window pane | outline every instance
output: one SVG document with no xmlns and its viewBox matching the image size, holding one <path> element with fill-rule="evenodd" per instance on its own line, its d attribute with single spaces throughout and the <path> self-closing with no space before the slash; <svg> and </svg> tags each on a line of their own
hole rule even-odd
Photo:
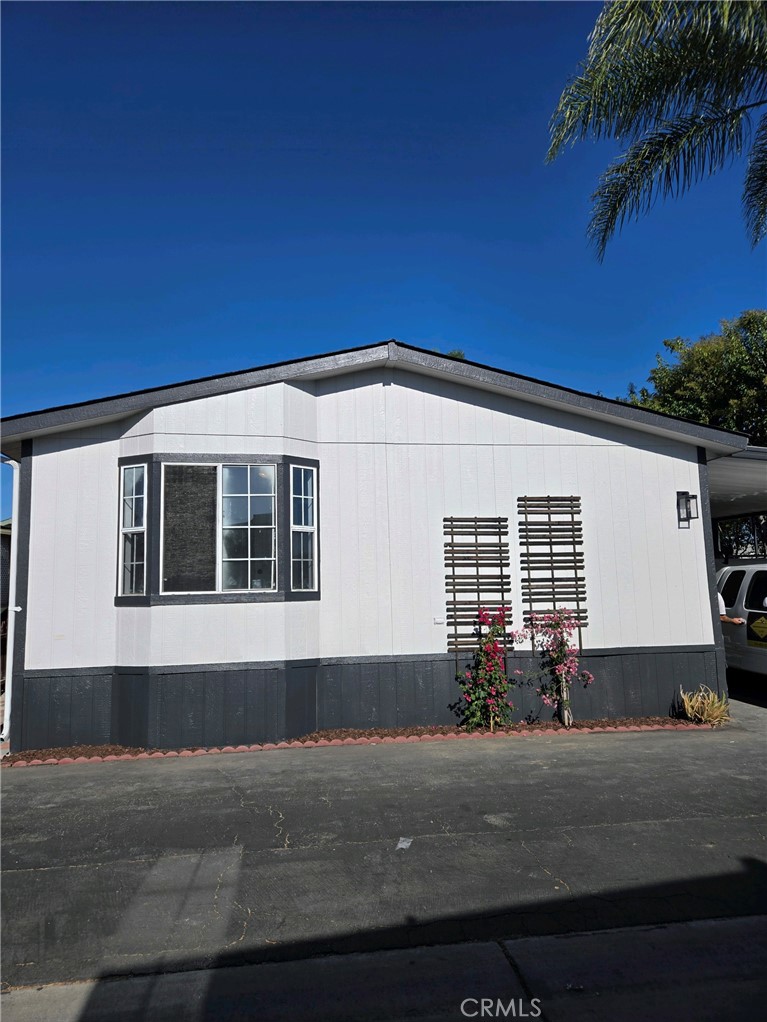
<svg viewBox="0 0 767 1022">
<path fill-rule="evenodd" d="M 745 601 L 745 606 L 747 610 L 764 610 L 767 606 L 767 570 L 759 570 L 754 573 L 750 583 Z"/>
<path fill-rule="evenodd" d="M 145 470 L 143 466 L 138 466 L 133 469 L 133 496 L 143 496 L 145 491 L 144 489 L 145 483 Z"/>
<path fill-rule="evenodd" d="M 292 471 L 292 487 L 294 496 L 313 497 L 313 489 L 314 473 L 312 469 L 298 467 L 294 467 Z"/>
<path fill-rule="evenodd" d="M 225 558 L 248 558 L 248 530 L 244 528 L 230 528 L 223 530 L 223 553 Z"/>
<path fill-rule="evenodd" d="M 267 529 L 259 528 L 250 530 L 251 545 L 250 556 L 258 559 L 271 558 L 273 555 L 273 539 L 274 533 L 272 529 Z"/>
<path fill-rule="evenodd" d="M 757 556 L 761 558 L 767 557 L 767 514 L 760 514 L 755 516 L 755 529 L 757 541 Z"/>
<path fill-rule="evenodd" d="M 309 532 L 293 532 L 291 541 L 292 555 L 292 589 L 297 590 L 306 590 L 314 588 L 314 534 Z"/>
<path fill-rule="evenodd" d="M 217 466 L 181 465 L 167 465 L 165 469 L 163 529 L 163 590 L 169 592 L 210 592 L 216 589 L 216 534 Z"/>
<path fill-rule="evenodd" d="M 251 589 L 270 589 L 274 588 L 273 577 L 273 571 L 274 565 L 272 561 L 253 561 L 251 564 Z"/>
<path fill-rule="evenodd" d="M 144 497 L 138 496 L 133 499 L 133 527 L 140 528 L 144 528 Z"/>
<path fill-rule="evenodd" d="M 250 524 L 256 526 L 269 526 L 273 525 L 273 497 L 258 496 L 250 498 Z"/>
<path fill-rule="evenodd" d="M 122 591 L 123 595 L 139 595 L 144 593 L 144 534 L 139 532 L 134 534 L 127 534 L 123 536 L 123 584 Z"/>
<path fill-rule="evenodd" d="M 247 561 L 224 561 L 222 573 L 222 586 L 224 590 L 236 590 L 248 588 L 248 565 Z"/>
<path fill-rule="evenodd" d="M 299 590 L 304 589 L 302 577 L 303 576 L 302 569 L 302 565 L 300 561 L 294 561 L 292 565 L 292 590 Z"/>
<path fill-rule="evenodd" d="M 222 488 L 224 494 L 248 494 L 248 471 L 247 466 L 224 466 L 223 471 Z"/>
<path fill-rule="evenodd" d="M 304 506 L 303 511 L 303 523 L 305 526 L 312 527 L 314 526 L 314 517 L 313 498 L 308 498 L 303 501 Z"/>
<path fill-rule="evenodd" d="M 726 607 L 731 608 L 734 604 L 737 597 L 740 586 L 745 575 L 745 570 L 731 572 L 727 578 L 721 591 L 721 594 Z"/>
<path fill-rule="evenodd" d="M 129 498 L 124 498 L 123 503 L 122 528 L 133 528 L 133 499 Z"/>
<path fill-rule="evenodd" d="M 275 471 L 273 466 L 252 466 L 250 470 L 250 492 L 253 494 L 272 494 L 275 492 L 274 481 Z"/>
<path fill-rule="evenodd" d="M 244 496 L 238 496 L 236 497 L 225 497 L 223 500 L 223 524 L 226 526 L 235 526 L 239 525 L 243 526 L 248 524 L 248 498 Z"/>
<path fill-rule="evenodd" d="M 303 513 L 303 502 L 300 497 L 294 496 L 293 499 L 293 524 L 297 526 L 304 526 Z"/>
</svg>

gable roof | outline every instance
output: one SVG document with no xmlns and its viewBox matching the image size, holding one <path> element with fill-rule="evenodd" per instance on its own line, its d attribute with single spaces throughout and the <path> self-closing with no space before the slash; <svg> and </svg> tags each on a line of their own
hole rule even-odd
<svg viewBox="0 0 767 1022">
<path fill-rule="evenodd" d="M 534 404 L 565 409 L 589 418 L 621 423 L 639 430 L 704 447 L 714 458 L 747 448 L 748 439 L 745 435 L 646 410 L 611 399 L 600 397 L 470 361 L 452 358 L 393 340 L 387 342 L 324 354 L 82 402 L 2 418 L 3 450 L 10 457 L 17 456 L 23 439 L 119 420 L 158 407 L 261 386 L 272 383 L 319 379 L 375 367 L 386 367 L 406 370 L 512 396 Z"/>
</svg>

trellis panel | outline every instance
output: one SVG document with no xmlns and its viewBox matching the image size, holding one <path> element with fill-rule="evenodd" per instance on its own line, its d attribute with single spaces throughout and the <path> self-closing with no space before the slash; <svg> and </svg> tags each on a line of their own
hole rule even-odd
<svg viewBox="0 0 767 1022">
<path fill-rule="evenodd" d="M 579 639 L 582 627 L 588 624 L 584 556 L 580 548 L 583 544 L 583 532 L 581 520 L 581 501 L 579 496 L 522 496 L 518 501 L 522 601 L 525 608 L 524 619 L 529 622 L 531 614 L 566 608 L 572 610 L 579 625 Z"/>
<path fill-rule="evenodd" d="M 448 650 L 457 653 L 474 651 L 478 647 L 477 624 L 480 607 L 488 610 L 491 614 L 503 607 L 510 611 L 510 589 L 508 529 L 508 518 L 467 518 L 449 517 L 444 519 L 445 584 L 447 596 Z"/>
</svg>

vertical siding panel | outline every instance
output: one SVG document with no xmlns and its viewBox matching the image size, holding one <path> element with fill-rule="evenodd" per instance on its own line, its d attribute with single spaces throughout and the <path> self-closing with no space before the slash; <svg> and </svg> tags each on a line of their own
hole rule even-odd
<svg viewBox="0 0 767 1022">
<path fill-rule="evenodd" d="M 380 725 L 385 728 L 392 728 L 397 726 L 397 684 L 395 663 L 389 662 L 379 664 L 379 705 Z"/>
<path fill-rule="evenodd" d="M 624 665 L 624 659 L 620 657 L 605 657 L 605 666 L 606 681 L 605 688 L 605 700 L 607 708 L 607 715 L 618 718 L 626 716 L 626 702 L 625 697 L 626 673 L 632 669 L 630 665 Z"/>
<path fill-rule="evenodd" d="M 85 744 L 93 741 L 92 727 L 93 715 L 93 701 L 94 695 L 93 680 L 92 676 L 76 676 L 71 679 L 70 740 L 73 744 Z"/>
<path fill-rule="evenodd" d="M 358 671 L 366 665 L 361 665 L 356 671 L 351 664 L 344 664 L 341 668 L 341 727 L 354 727 L 354 721 L 359 720 L 360 714 L 360 680 Z"/>
<path fill-rule="evenodd" d="M 50 717 L 51 680 L 47 678 L 24 680 L 24 689 L 24 710 L 22 743 L 24 748 L 31 749 L 42 749 L 51 746 L 53 729 Z"/>
<path fill-rule="evenodd" d="M 246 741 L 252 744 L 264 742 L 263 736 L 265 729 L 265 689 L 263 676 L 266 672 L 259 670 L 250 670 L 245 673 L 245 717 Z"/>
<path fill-rule="evenodd" d="M 202 680 L 202 703 L 204 744 L 210 746 L 219 746 L 226 744 L 225 695 L 225 685 L 228 672 L 209 671 L 200 673 L 198 677 Z"/>
<path fill-rule="evenodd" d="M 233 671 L 220 674 L 224 697 L 224 740 L 226 744 L 237 745 L 247 743 L 246 724 L 246 671 Z"/>
<path fill-rule="evenodd" d="M 51 725 L 51 740 L 54 746 L 62 746 L 70 743 L 71 727 L 71 697 L 72 681 L 71 677 L 57 676 L 51 679 L 50 721 Z"/>
<path fill-rule="evenodd" d="M 317 711 L 317 728 L 322 729 L 336 726 L 339 718 L 336 679 L 336 668 L 329 665 L 322 665 L 318 670 Z"/>
<path fill-rule="evenodd" d="M 284 672 L 273 670 L 264 671 L 265 681 L 265 714 L 266 724 L 265 733 L 268 741 L 282 741 L 285 735 L 285 685 Z"/>
<path fill-rule="evenodd" d="M 395 666 L 397 713 L 397 726 L 406 726 L 408 721 L 417 721 L 414 690 L 413 663 L 397 662 Z"/>
<path fill-rule="evenodd" d="M 182 739 L 183 745 L 204 746 L 204 722 L 203 718 L 204 702 L 204 686 L 202 676 L 195 672 L 174 675 L 181 706 L 180 716 Z"/>
<path fill-rule="evenodd" d="M 414 712 L 413 720 L 424 727 L 434 723 L 434 696 L 432 684 L 432 672 L 430 663 L 421 661 L 415 661 L 410 664 L 413 690 Z"/>
<path fill-rule="evenodd" d="M 371 523 L 358 521 L 356 512 L 359 487 L 357 475 L 357 462 L 354 447 L 341 451 L 342 467 L 338 484 L 338 514 L 341 527 L 339 541 L 340 580 L 339 601 L 341 618 L 339 635 L 345 639 L 343 652 L 349 654 L 357 653 L 360 648 L 358 638 L 362 629 L 368 627 L 369 621 L 360 613 L 360 602 L 365 599 L 364 592 L 370 593 L 374 586 L 366 586 L 364 591 L 360 587 L 359 566 L 359 546 L 370 539 Z"/>
<path fill-rule="evenodd" d="M 165 748 L 181 748 L 188 743 L 183 718 L 183 697 L 184 675 L 168 674 L 156 676 L 151 679 L 155 695 L 157 744 Z"/>
<path fill-rule="evenodd" d="M 358 703 L 358 719 L 361 723 L 352 726 L 371 728 L 380 725 L 380 684 L 378 664 L 360 664 L 359 673 L 359 679 L 357 687 Z"/>
<path fill-rule="evenodd" d="M 373 520 L 374 524 L 374 535 L 370 537 L 375 545 L 376 557 L 376 574 L 373 586 L 378 593 L 377 616 L 378 646 L 375 652 L 390 656 L 395 651 L 393 639 L 392 602 L 395 597 L 392 587 L 391 566 L 391 555 L 392 527 L 389 515 L 389 505 L 390 481 L 388 475 L 387 453 L 384 445 L 377 445 L 373 450 L 375 507 Z M 366 654 L 373 652 L 368 644 L 364 644 L 354 652 Z M 366 629 L 371 623 L 368 619 L 361 623 Z M 370 588 L 366 579 L 365 588 Z"/>
</svg>

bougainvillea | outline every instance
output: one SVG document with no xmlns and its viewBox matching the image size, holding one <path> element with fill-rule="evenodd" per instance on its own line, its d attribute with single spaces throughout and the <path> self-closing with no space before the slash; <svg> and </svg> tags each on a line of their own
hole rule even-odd
<svg viewBox="0 0 767 1022">
<path fill-rule="evenodd" d="M 504 644 L 506 623 L 506 610 L 502 607 L 493 615 L 481 608 L 478 615 L 478 631 L 480 644 L 470 668 L 458 680 L 463 693 L 462 714 L 462 723 L 470 729 L 487 729 L 494 731 L 497 726 L 510 723 L 513 705 L 508 699 L 509 680 L 507 674 Z"/>
<path fill-rule="evenodd" d="M 570 699 L 571 684 L 578 679 L 586 688 L 595 680 L 589 671 L 579 669 L 579 648 L 573 645 L 572 638 L 578 627 L 578 621 L 573 611 L 563 608 L 543 614 L 530 614 L 529 625 L 511 634 L 513 643 L 531 641 L 541 660 L 541 668 L 537 675 L 539 687 L 537 691 L 545 705 L 553 708 L 558 718 L 565 727 L 570 727 L 573 721 Z M 515 670 L 514 674 L 523 675 L 523 671 Z"/>
</svg>

